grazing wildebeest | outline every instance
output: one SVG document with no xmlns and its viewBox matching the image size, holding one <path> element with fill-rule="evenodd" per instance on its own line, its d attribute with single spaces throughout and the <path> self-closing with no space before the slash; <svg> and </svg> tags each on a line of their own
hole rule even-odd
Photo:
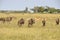
<svg viewBox="0 0 60 40">
<path fill-rule="evenodd" d="M 56 19 L 56 24 L 59 25 L 59 18 Z"/>
<path fill-rule="evenodd" d="M 25 23 L 24 19 L 22 18 L 18 21 L 18 25 L 21 26 Z"/>
<path fill-rule="evenodd" d="M 45 17 L 42 21 L 43 26 L 45 26 L 46 22 Z"/>
<path fill-rule="evenodd" d="M 28 27 L 32 26 L 35 22 L 35 20 L 31 18 L 32 19 L 28 20 Z"/>
</svg>

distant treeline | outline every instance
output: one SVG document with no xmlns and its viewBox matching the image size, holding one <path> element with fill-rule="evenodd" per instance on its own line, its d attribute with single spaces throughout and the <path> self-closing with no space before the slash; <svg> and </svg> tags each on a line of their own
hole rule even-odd
<svg viewBox="0 0 60 40">
<path fill-rule="evenodd" d="M 53 7 L 47 7 L 49 6 L 43 7 L 44 6 L 37 7 L 39 6 L 35 7 L 32 9 L 31 10 L 35 12 L 40 13 L 40 12 L 43 13 L 47 13 L 45 12 L 50 13 L 60 13 L 60 9 L 57 9 Z"/>
<path fill-rule="evenodd" d="M 40 6 L 35 6 L 35 7 L 30 9 L 31 11 L 28 10 L 28 7 L 25 8 L 25 10 L 19 11 L 14 11 L 10 10 L 12 11 L 6 10 L 0 10 L 0 13 L 31 13 L 32 10 L 34 14 L 35 13 L 60 13 L 60 9 L 57 9 L 53 7 L 47 7 L 49 6 L 44 7 L 42 6 L 38 7 Z"/>
</svg>

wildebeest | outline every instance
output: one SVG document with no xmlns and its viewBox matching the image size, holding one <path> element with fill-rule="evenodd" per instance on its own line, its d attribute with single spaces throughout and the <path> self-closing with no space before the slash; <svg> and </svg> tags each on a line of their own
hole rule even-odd
<svg viewBox="0 0 60 40">
<path fill-rule="evenodd" d="M 46 22 L 45 17 L 42 21 L 43 26 L 47 25 L 46 24 Z"/>
<path fill-rule="evenodd" d="M 18 21 L 18 25 L 21 26 L 25 23 L 24 19 L 22 18 Z"/>
<path fill-rule="evenodd" d="M 35 22 L 35 20 L 31 18 L 32 19 L 28 20 L 28 27 L 32 26 Z"/>
<path fill-rule="evenodd" d="M 59 18 L 57 18 L 56 21 L 56 25 L 59 25 Z"/>
</svg>

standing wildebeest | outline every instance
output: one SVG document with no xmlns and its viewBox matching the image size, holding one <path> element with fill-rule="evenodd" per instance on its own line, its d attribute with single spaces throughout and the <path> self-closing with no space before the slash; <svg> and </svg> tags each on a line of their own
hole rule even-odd
<svg viewBox="0 0 60 40">
<path fill-rule="evenodd" d="M 35 22 L 35 20 L 31 18 L 32 19 L 28 20 L 28 27 L 32 26 Z"/>
<path fill-rule="evenodd" d="M 59 18 L 56 19 L 56 24 L 59 25 Z"/>
<path fill-rule="evenodd" d="M 22 18 L 18 21 L 18 25 L 21 26 L 24 24 L 24 19 Z"/>
<path fill-rule="evenodd" d="M 42 21 L 43 26 L 45 26 L 46 22 L 45 17 Z"/>
</svg>

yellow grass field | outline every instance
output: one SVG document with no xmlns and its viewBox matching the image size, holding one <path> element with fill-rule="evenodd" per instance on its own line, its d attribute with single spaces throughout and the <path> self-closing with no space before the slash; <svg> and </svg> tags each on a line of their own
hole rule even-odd
<svg viewBox="0 0 60 40">
<path fill-rule="evenodd" d="M 15 13 L 16 14 L 9 13 L 11 14 L 0 13 L 0 18 L 3 17 L 7 17 L 12 16 L 17 18 L 15 19 L 14 19 L 10 22 L 8 22 L 4 23 L 0 22 L 0 40 L 60 40 L 60 25 L 56 25 L 55 20 L 56 18 L 60 18 L 60 14 L 27 14 L 29 13 L 25 14 L 21 14 Z M 36 22 L 35 23 L 31 28 L 27 28 L 29 27 L 27 26 L 28 22 L 27 22 L 29 18 L 34 18 Z M 18 26 L 17 23 L 20 18 L 24 18 L 25 20 L 25 24 L 21 27 Z M 42 26 L 42 22 L 41 22 L 44 17 L 46 20 L 46 26 L 44 27 Z"/>
</svg>

